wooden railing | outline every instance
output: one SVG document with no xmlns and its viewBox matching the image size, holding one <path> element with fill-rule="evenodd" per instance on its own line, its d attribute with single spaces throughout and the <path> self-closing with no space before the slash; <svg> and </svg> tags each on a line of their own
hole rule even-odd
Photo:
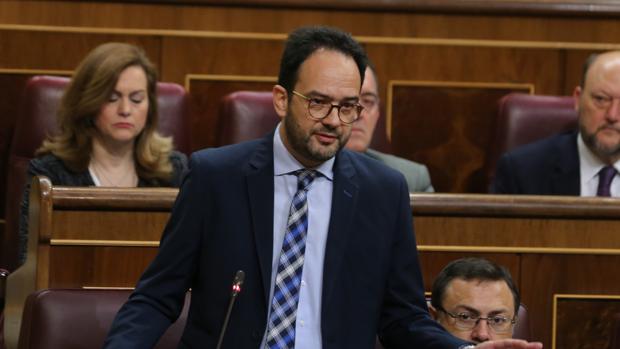
<svg viewBox="0 0 620 349">
<path fill-rule="evenodd" d="M 435 275 L 450 261 L 463 256 L 483 256 L 506 266 L 511 272 L 521 292 L 523 303 L 527 306 L 533 338 L 544 342 L 546 348 L 576 348 L 593 341 L 608 341 L 612 316 L 620 311 L 620 274 L 615 271 L 620 263 L 620 199 L 563 197 L 511 196 L 433 193 L 411 195 L 412 211 L 422 270 L 428 291 Z M 33 184 L 30 201 L 28 256 L 25 264 L 8 277 L 5 333 L 8 349 L 16 347 L 24 301 L 28 294 L 41 288 L 132 288 L 156 253 L 160 238 L 177 194 L 177 189 L 132 189 L 54 187 L 46 178 L 36 178 Z M 603 326 L 574 326 L 584 321 L 599 321 Z"/>
</svg>

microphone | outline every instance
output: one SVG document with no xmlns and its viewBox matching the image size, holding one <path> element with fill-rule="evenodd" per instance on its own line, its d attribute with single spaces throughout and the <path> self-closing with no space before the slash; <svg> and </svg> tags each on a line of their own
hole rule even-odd
<svg viewBox="0 0 620 349">
<path fill-rule="evenodd" d="M 230 315 L 237 296 L 241 291 L 241 287 L 243 284 L 245 278 L 245 274 L 243 270 L 238 270 L 235 275 L 232 285 L 232 291 L 230 300 L 229 304 L 224 321 L 220 334 L 216 349 L 220 349 L 223 341 L 224 335 L 226 331 Z"/>
</svg>

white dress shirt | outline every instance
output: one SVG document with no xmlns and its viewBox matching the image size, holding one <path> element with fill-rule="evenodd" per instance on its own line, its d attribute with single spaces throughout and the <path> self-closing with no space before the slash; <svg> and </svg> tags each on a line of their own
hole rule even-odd
<svg viewBox="0 0 620 349">
<path fill-rule="evenodd" d="M 580 167 L 580 196 L 596 196 L 599 182 L 599 172 L 606 164 L 601 161 L 585 144 L 580 133 L 577 138 Z M 612 181 L 610 191 L 612 197 L 620 197 L 620 179 L 617 173 Z M 620 160 L 613 164 L 616 170 L 620 170 Z"/>
</svg>

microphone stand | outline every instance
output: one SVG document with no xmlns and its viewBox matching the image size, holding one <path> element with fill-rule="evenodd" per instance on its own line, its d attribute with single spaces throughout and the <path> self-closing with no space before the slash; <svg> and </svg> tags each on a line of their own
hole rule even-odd
<svg viewBox="0 0 620 349">
<path fill-rule="evenodd" d="M 229 304 L 224 321 L 223 325 L 216 348 L 216 349 L 220 349 L 223 341 L 224 335 L 225 334 L 232 309 L 238 294 L 239 294 L 244 281 L 245 275 L 244 271 L 238 270 L 235 275 L 232 286 L 232 291 L 230 300 Z"/>
</svg>

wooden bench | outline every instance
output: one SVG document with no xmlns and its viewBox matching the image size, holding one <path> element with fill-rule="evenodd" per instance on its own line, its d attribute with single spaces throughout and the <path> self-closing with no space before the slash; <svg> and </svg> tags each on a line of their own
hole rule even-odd
<svg viewBox="0 0 620 349">
<path fill-rule="evenodd" d="M 171 188 L 114 188 L 54 187 L 46 177 L 36 177 L 33 181 L 30 199 L 28 253 L 26 263 L 8 277 L 5 311 L 5 333 L 7 349 L 15 348 L 18 340 L 22 311 L 27 296 L 37 290 L 49 288 L 96 288 L 131 289 L 156 254 L 160 238 L 179 190 Z"/>
</svg>

